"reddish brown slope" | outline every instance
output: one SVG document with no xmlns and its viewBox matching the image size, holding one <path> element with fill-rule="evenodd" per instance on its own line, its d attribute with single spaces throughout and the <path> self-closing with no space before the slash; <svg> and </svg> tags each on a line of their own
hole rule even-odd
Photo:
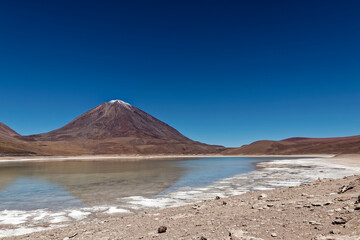
<svg viewBox="0 0 360 240">
<path fill-rule="evenodd" d="M 360 153 L 360 136 L 352 136 L 350 137 L 322 138 L 291 138 L 279 141 L 269 141 L 271 140 L 258 141 L 238 148 L 228 149 L 222 153 L 229 155 L 234 154 L 247 154 L 251 155 L 260 154 L 325 154 L 337 154 L 356 153 Z"/>
<path fill-rule="evenodd" d="M 6 125 L 0 122 L 0 155 L 22 155 L 33 154 L 33 152 L 27 149 L 22 142 L 15 138 L 20 136 L 19 134 Z"/>
<path fill-rule="evenodd" d="M 103 103 L 80 116 L 63 127 L 47 133 L 29 136 L 31 139 L 46 141 L 54 141 L 80 139 L 99 140 L 112 138 L 127 137 L 151 139 L 159 139 L 174 142 L 192 143 L 192 141 L 184 136 L 173 128 L 139 109 L 119 100 L 114 100 L 107 103 Z"/>
<path fill-rule="evenodd" d="M 12 138 L 16 136 L 20 136 L 19 134 L 9 127 L 3 123 L 0 122 L 0 139 L 7 139 Z"/>
</svg>

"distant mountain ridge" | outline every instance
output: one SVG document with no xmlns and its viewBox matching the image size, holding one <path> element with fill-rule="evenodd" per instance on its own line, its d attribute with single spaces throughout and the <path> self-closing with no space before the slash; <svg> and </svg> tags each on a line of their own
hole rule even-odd
<svg viewBox="0 0 360 240">
<path fill-rule="evenodd" d="M 298 137 L 290 138 L 278 141 L 267 140 L 257 141 L 247 145 L 237 148 L 228 149 L 223 152 L 223 154 L 228 155 L 236 154 L 255 155 L 264 155 L 291 154 L 343 154 L 360 153 L 360 134 L 355 136 L 345 137 L 323 138 L 312 138 Z"/>
<path fill-rule="evenodd" d="M 101 104 L 81 115 L 61 128 L 45 133 L 26 136 L 21 136 L 7 126 L 0 129 L 0 134 L 5 135 L 7 140 L 6 144 L 17 144 L 27 151 L 31 150 L 34 154 L 51 155 L 103 154 L 203 154 L 218 153 L 226 149 L 222 146 L 209 145 L 191 140 L 183 135 L 174 128 L 137 108 L 121 100 L 111 100 L 113 101 Z M 0 147 L 5 144 L 0 142 Z"/>
</svg>

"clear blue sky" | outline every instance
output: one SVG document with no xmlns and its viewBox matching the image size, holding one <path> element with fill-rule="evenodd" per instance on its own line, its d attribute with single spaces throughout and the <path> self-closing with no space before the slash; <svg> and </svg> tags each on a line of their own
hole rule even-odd
<svg viewBox="0 0 360 240">
<path fill-rule="evenodd" d="M 23 135 L 49 131 L 60 127 L 79 115 L 101 103 L 114 99 L 121 99 L 149 113 L 174 127 L 190 138 L 207 143 L 229 146 L 237 146 L 261 139 L 281 139 L 294 136 L 320 137 L 356 135 L 360 133 L 360 5 L 359 1 L 195 1 L 93 1 L 62 0 L 58 1 L 32 1 L 2 0 L 0 6 L 0 120 Z"/>
</svg>

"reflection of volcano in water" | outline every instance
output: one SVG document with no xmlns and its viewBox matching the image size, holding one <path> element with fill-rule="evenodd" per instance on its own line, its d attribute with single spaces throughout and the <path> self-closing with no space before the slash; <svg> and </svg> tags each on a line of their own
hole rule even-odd
<svg viewBox="0 0 360 240">
<path fill-rule="evenodd" d="M 159 193 L 173 184 L 181 175 L 182 169 L 167 161 L 131 162 L 99 162 L 62 162 L 40 163 L 13 163 L 9 166 L 0 168 L 0 201 L 1 209 L 22 209 L 26 210 L 31 209 L 48 208 L 52 209 L 74 207 L 95 206 L 111 204 L 116 204 L 120 198 L 136 195 L 151 197 Z"/>
<path fill-rule="evenodd" d="M 76 207 L 86 207 L 86 205 L 74 197 L 61 187 L 55 184 L 46 181 L 33 179 L 29 178 L 25 178 L 21 177 L 8 186 L 4 191 L 0 192 L 0 200 L 1 198 L 0 210 L 25 210 L 46 209 L 44 208 L 53 209 L 62 209 Z"/>
</svg>

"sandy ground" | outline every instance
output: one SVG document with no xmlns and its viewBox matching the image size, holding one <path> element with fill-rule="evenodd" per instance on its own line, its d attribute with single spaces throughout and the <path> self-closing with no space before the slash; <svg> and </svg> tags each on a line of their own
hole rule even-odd
<svg viewBox="0 0 360 240">
<path fill-rule="evenodd" d="M 341 165 L 353 168 L 360 168 L 360 154 L 341 154 L 343 155 L 339 155 L 332 157 L 327 157 L 320 160 L 321 161 L 322 161 L 329 164 Z"/>
<path fill-rule="evenodd" d="M 21 236 L 7 239 L 125 239 L 203 239 L 230 240 L 245 239 L 360 239 L 360 176 L 352 176 L 341 179 L 324 179 L 294 187 L 266 191 L 252 192 L 237 196 L 222 199 L 216 199 L 186 206 L 146 212 L 137 214 L 112 216 L 101 219 L 88 219 L 70 226 Z M 334 158 L 321 159 L 332 164 L 340 164 L 355 167 L 360 167 L 360 155 L 341 155 Z M 163 233 L 158 233 L 159 226 L 167 226 L 167 231 Z"/>
<path fill-rule="evenodd" d="M 183 158 L 187 158 L 210 157 L 315 157 L 332 157 L 335 155 L 320 155 L 322 154 L 316 155 L 217 155 L 213 154 L 211 155 L 91 155 L 59 156 L 0 156 L 0 162 L 25 162 L 36 161 L 40 162 L 55 161 L 98 161 L 108 160 L 131 161 L 138 161 L 152 159 L 160 159 Z"/>
</svg>

